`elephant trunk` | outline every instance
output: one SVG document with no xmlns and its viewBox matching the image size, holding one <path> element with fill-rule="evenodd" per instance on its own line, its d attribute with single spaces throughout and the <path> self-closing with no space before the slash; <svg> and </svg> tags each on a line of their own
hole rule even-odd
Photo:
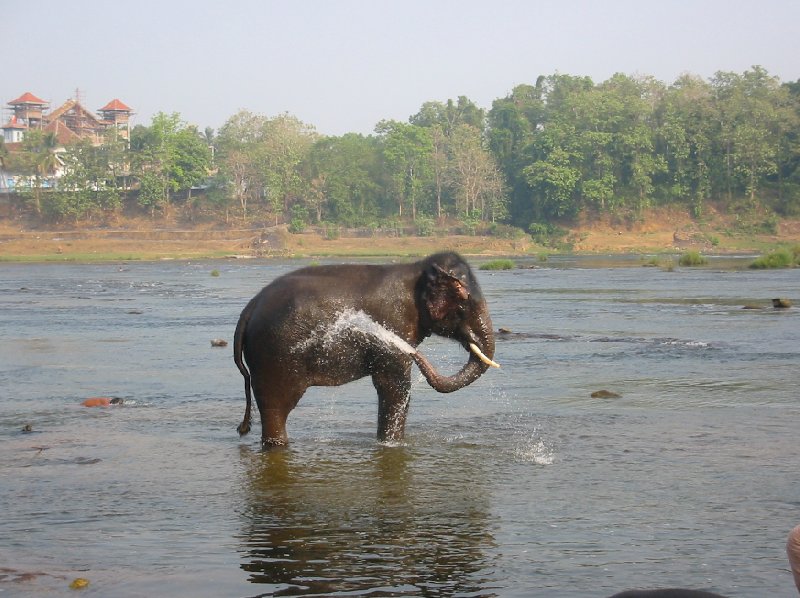
<svg viewBox="0 0 800 598">
<path fill-rule="evenodd" d="M 450 393 L 469 385 L 482 375 L 490 367 L 501 367 L 493 361 L 495 345 L 491 322 L 488 313 L 484 312 L 482 317 L 478 317 L 477 334 L 471 330 L 466 331 L 467 340 L 465 344 L 470 352 L 469 359 L 459 372 L 452 376 L 442 376 L 421 353 L 416 352 L 412 357 L 432 388 L 441 393 Z"/>
</svg>

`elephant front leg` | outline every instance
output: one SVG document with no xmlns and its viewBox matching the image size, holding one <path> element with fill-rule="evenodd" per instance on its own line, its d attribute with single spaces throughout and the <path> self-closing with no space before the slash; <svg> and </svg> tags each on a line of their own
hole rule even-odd
<svg viewBox="0 0 800 598">
<path fill-rule="evenodd" d="M 410 372 L 411 368 L 410 364 L 404 370 L 398 371 L 394 368 L 390 371 L 383 371 L 372 375 L 373 383 L 377 391 L 379 400 L 377 437 L 380 442 L 394 442 L 403 440 L 404 436 L 406 419 L 410 401 Z"/>
</svg>

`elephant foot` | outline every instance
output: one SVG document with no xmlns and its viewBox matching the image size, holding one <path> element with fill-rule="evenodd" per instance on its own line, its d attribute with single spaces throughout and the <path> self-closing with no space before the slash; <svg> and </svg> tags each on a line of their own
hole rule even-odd
<svg viewBox="0 0 800 598">
<path fill-rule="evenodd" d="M 280 448 L 288 447 L 288 439 L 279 437 L 262 437 L 261 441 L 262 449 L 269 450 L 273 449 Z"/>
<path fill-rule="evenodd" d="M 403 443 L 405 438 L 405 422 L 394 422 L 394 424 L 387 429 L 379 429 L 377 436 L 379 442 L 385 444 L 393 445 Z"/>
</svg>

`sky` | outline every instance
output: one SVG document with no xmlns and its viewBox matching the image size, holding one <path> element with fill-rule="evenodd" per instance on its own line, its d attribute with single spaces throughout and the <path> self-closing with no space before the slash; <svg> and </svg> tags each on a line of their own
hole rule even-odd
<svg viewBox="0 0 800 598">
<path fill-rule="evenodd" d="M 506 97 L 517 84 L 533 84 L 539 75 L 559 74 L 589 76 L 597 84 L 617 73 L 652 76 L 668 85 L 686 72 L 708 79 L 719 71 L 743 72 L 758 64 L 783 82 L 800 80 L 800 0 L 595 0 L 227 0 L 138 0 L 131 2 L 42 0 L 31 13 L 20 0 L 0 0 L 0 55 L 5 66 L 0 96 L 5 123 L 10 113 L 6 103 L 29 91 L 56 107 L 75 95 L 92 111 L 117 97 L 135 110 L 134 124 L 149 125 L 157 112 L 177 113 L 189 124 L 217 129 L 241 109 L 270 117 L 288 112 L 325 135 L 370 134 L 381 119 L 407 121 L 426 101 L 446 101 L 463 95 L 488 111 L 495 99 Z"/>
</svg>

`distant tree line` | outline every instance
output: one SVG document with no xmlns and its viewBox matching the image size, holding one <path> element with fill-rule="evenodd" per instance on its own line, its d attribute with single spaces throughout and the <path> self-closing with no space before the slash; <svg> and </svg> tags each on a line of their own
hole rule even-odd
<svg viewBox="0 0 800 598">
<path fill-rule="evenodd" d="M 750 210 L 763 206 L 782 215 L 800 215 L 800 82 L 782 83 L 758 66 L 741 74 L 721 71 L 707 81 L 687 73 L 668 86 L 651 77 L 617 74 L 597 85 L 588 77 L 557 74 L 539 77 L 534 84 L 519 85 L 485 111 L 463 95 L 456 100 L 426 102 L 407 122 L 382 120 L 371 135 L 323 136 L 290 114 L 269 117 L 245 111 L 232 115 L 217 132 L 188 125 L 176 114 L 157 114 L 150 125 L 134 127 L 129 144 L 112 133 L 104 145 L 75 144 L 60 155 L 64 173 L 56 187 L 43 194 L 40 183 L 54 167 L 54 139 L 31 131 L 25 138 L 25 151 L 14 156 L 0 151 L 5 167 L 28 172 L 33 183 L 27 194 L 34 209 L 49 218 L 82 218 L 97 212 L 116 210 L 132 188 L 139 207 L 157 218 L 177 202 L 196 201 L 226 217 L 288 223 L 294 231 L 319 222 L 356 227 L 384 226 L 388 223 L 413 223 L 422 232 L 449 217 L 470 225 L 508 225 L 530 231 L 554 221 L 573 218 L 584 212 L 637 214 L 649 206 L 681 203 L 699 217 L 710 200 L 732 210 Z"/>
</svg>

